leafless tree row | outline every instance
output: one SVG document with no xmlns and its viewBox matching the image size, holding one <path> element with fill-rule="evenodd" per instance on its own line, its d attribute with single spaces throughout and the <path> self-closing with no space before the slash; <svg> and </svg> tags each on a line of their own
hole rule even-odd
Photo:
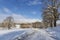
<svg viewBox="0 0 60 40">
<path fill-rule="evenodd" d="M 56 22 L 59 18 L 59 11 L 58 10 L 60 6 L 60 0 L 46 0 L 44 1 L 45 5 L 45 8 L 43 12 L 43 21 L 45 26 L 49 26 L 54 27 L 52 26 L 56 27 Z"/>
<path fill-rule="evenodd" d="M 8 28 L 9 30 L 13 25 L 14 27 L 14 21 L 13 17 L 9 16 L 10 17 L 6 17 L 6 18 L 3 22 L 3 26 Z"/>
</svg>

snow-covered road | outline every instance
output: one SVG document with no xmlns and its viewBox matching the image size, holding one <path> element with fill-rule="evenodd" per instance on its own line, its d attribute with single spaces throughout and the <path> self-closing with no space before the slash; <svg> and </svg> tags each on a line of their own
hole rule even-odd
<svg viewBox="0 0 60 40">
<path fill-rule="evenodd" d="M 60 40 L 60 33 L 59 35 L 60 31 L 58 28 L 58 30 L 55 28 L 42 29 L 37 29 L 31 28 L 33 29 L 29 28 L 31 29 L 17 29 L 5 30 L 0 30 L 0 40 Z"/>
<path fill-rule="evenodd" d="M 0 35 L 0 40 L 9 40 L 18 35 L 23 33 L 25 31 L 13 31 Z"/>
<path fill-rule="evenodd" d="M 56 40 L 52 38 L 51 38 L 49 34 L 48 33 L 47 34 L 45 30 L 41 29 L 39 30 L 32 30 L 35 31 L 31 33 L 27 33 L 26 36 L 24 36 L 22 40 Z"/>
</svg>

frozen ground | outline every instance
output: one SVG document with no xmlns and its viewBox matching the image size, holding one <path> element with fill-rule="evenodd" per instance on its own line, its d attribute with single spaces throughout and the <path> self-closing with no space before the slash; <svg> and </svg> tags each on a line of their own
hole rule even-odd
<svg viewBox="0 0 60 40">
<path fill-rule="evenodd" d="M 32 28 L 26 29 L 16 29 L 4 30 L 0 30 L 0 40 L 60 40 L 60 27 L 56 27 L 54 28 L 41 29 L 36 29 Z"/>
<path fill-rule="evenodd" d="M 54 38 L 56 40 L 60 40 L 60 26 L 52 28 L 48 28 L 46 29 L 47 33 L 51 35 L 50 37 Z"/>
</svg>

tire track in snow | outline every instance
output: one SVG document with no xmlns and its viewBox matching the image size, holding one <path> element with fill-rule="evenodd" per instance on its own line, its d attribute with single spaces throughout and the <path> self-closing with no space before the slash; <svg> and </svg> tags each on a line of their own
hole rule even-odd
<svg viewBox="0 0 60 40">
<path fill-rule="evenodd" d="M 31 31 L 29 31 L 20 36 L 19 36 L 16 38 L 12 40 L 27 40 L 28 37 L 28 39 L 32 37 L 30 36 L 32 36 L 37 32 L 33 30 Z"/>
<path fill-rule="evenodd" d="M 19 37 L 18 37 L 15 39 L 13 40 L 54 40 L 54 39 L 50 37 L 48 33 L 44 30 L 31 30 L 33 31 L 29 31 L 27 32 L 23 35 Z"/>
</svg>

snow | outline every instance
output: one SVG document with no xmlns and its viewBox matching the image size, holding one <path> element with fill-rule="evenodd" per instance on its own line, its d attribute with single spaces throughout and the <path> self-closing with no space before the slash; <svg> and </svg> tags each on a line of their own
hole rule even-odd
<svg viewBox="0 0 60 40">
<path fill-rule="evenodd" d="M 56 26 L 58 27 L 48 28 L 46 29 L 47 33 L 48 33 L 52 36 L 50 37 L 57 39 L 55 40 L 60 40 L 60 26 Z"/>
<path fill-rule="evenodd" d="M 46 29 L 42 29 L 32 28 L 21 29 L 20 27 L 20 29 L 16 29 L 4 30 L 0 30 L 0 40 L 60 40 L 60 27 L 59 26 L 57 27 L 50 28 L 50 27 Z"/>
</svg>

